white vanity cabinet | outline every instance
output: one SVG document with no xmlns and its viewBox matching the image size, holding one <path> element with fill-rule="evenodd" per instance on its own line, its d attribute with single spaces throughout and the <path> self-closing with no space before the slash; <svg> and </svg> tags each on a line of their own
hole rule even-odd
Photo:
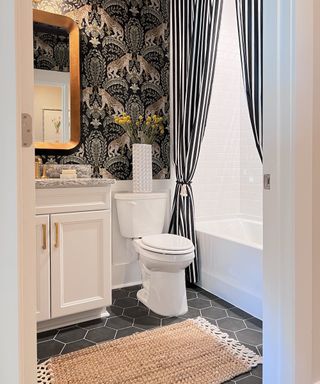
<svg viewBox="0 0 320 384">
<path fill-rule="evenodd" d="M 111 305 L 111 222 L 110 185 L 98 186 L 90 187 L 58 188 L 45 188 L 36 190 L 37 260 L 37 310 L 38 328 L 42 330 L 88 320 L 106 315 L 106 306 Z"/>
</svg>

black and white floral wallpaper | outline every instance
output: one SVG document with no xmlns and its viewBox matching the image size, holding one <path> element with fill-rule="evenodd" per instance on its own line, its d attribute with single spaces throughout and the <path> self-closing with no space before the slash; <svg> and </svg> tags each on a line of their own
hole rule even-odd
<svg viewBox="0 0 320 384">
<path fill-rule="evenodd" d="M 114 115 L 125 111 L 134 116 L 153 113 L 168 115 L 169 111 L 169 0 L 42 0 L 35 8 L 50 12 L 67 15 L 77 22 L 81 31 L 81 63 L 82 111 L 81 142 L 79 147 L 67 153 L 36 150 L 37 154 L 42 156 L 45 161 L 61 163 L 90 164 L 94 167 L 94 176 L 98 176 L 98 168 L 105 168 L 108 176 L 121 180 L 130 179 L 132 170 L 131 164 L 132 154 L 127 135 L 121 126 L 114 123 Z M 169 178 L 170 156 L 170 141 L 169 128 L 153 146 L 153 170 L 155 178 Z"/>
</svg>

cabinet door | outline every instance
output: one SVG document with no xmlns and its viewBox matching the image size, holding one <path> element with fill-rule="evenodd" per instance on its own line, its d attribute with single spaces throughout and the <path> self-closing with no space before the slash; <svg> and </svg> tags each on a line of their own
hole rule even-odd
<svg viewBox="0 0 320 384">
<path fill-rule="evenodd" d="M 51 214 L 51 313 L 53 318 L 104 307 L 111 304 L 111 281 L 110 276 L 111 272 L 110 247 L 110 211 L 95 211 L 91 212 L 56 214 Z"/>
<path fill-rule="evenodd" d="M 42 321 L 50 319 L 50 300 L 51 302 L 50 293 L 50 253 L 49 230 L 50 230 L 49 223 L 49 215 L 36 215 L 36 246 L 37 268 L 37 321 Z"/>
</svg>

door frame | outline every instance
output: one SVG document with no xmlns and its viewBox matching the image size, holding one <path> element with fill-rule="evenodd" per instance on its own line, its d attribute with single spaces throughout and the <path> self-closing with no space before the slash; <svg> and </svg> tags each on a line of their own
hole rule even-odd
<svg viewBox="0 0 320 384">
<path fill-rule="evenodd" d="M 315 344 L 320 341 L 316 339 L 315 314 L 313 310 L 313 293 L 319 290 L 319 284 L 313 280 L 314 268 L 314 261 L 317 251 L 313 244 L 313 211 L 316 207 L 313 192 L 314 185 L 320 174 L 315 172 L 313 148 L 319 148 L 319 137 L 314 134 L 320 122 L 319 116 L 314 113 L 314 85 L 317 79 L 314 63 L 317 50 L 314 38 L 319 18 L 314 20 L 316 14 L 317 0 L 269 0 L 264 3 L 264 174 L 271 174 L 271 191 L 264 191 L 264 384 L 313 384 L 320 378 L 316 371 Z"/>
<path fill-rule="evenodd" d="M 36 322 L 35 315 L 36 307 L 34 205 L 34 147 L 23 148 L 21 136 L 21 113 L 29 113 L 32 117 L 33 109 L 32 93 L 33 89 L 33 61 L 32 48 L 33 44 L 32 17 L 32 1 L 26 0 L 2 1 L 0 17 L 0 51 L 6 53 L 1 55 L 0 72 L 1 93 L 0 98 L 1 132 L 2 136 L 1 141 L 0 161 L 2 165 L 2 172 L 1 176 L 3 183 L 0 189 L 0 247 L 1 251 L 0 266 L 0 294 L 2 310 L 0 320 L 1 327 L 4 331 L 2 335 L 0 350 L 2 361 L 0 373 L 0 381 L 15 384 L 34 384 L 36 380 Z"/>
</svg>

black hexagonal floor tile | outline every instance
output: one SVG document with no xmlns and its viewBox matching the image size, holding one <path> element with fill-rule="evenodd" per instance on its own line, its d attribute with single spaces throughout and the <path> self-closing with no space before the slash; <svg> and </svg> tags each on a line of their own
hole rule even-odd
<svg viewBox="0 0 320 384">
<path fill-rule="evenodd" d="M 60 330 L 56 336 L 55 339 L 64 343 L 66 343 L 73 342 L 78 340 L 83 339 L 87 332 L 85 329 L 74 326 L 75 327 L 71 327 L 65 328 Z"/>
<path fill-rule="evenodd" d="M 217 321 L 216 320 L 201 316 L 203 317 L 203 318 L 211 324 L 215 326 L 217 326 Z"/>
<path fill-rule="evenodd" d="M 222 300 L 216 296 L 215 295 L 208 292 L 203 291 L 205 290 L 201 290 L 197 292 L 198 299 L 199 298 L 207 300 Z"/>
<path fill-rule="evenodd" d="M 189 318 L 195 318 L 201 316 L 201 313 L 199 309 L 189 307 L 188 312 L 184 314 L 178 316 L 181 317 L 182 317 L 186 319 Z"/>
<path fill-rule="evenodd" d="M 232 308 L 227 310 L 229 318 L 230 317 L 237 318 L 242 320 L 246 320 L 252 318 L 252 315 L 251 315 L 244 311 L 238 308 L 234 307 Z"/>
<path fill-rule="evenodd" d="M 70 343 L 66 344 L 61 354 L 65 354 L 73 352 L 80 350 L 84 348 L 90 347 L 95 345 L 95 343 L 89 341 L 84 339 Z"/>
<path fill-rule="evenodd" d="M 138 305 L 138 300 L 133 298 L 129 298 L 130 297 L 126 298 L 122 298 L 115 300 L 115 302 L 114 304 L 119 307 L 126 308 L 133 307 Z"/>
<path fill-rule="evenodd" d="M 116 339 L 124 337 L 129 336 L 136 333 L 142 332 L 142 330 L 135 327 L 130 327 L 128 328 L 122 329 L 118 331 L 116 335 Z"/>
<path fill-rule="evenodd" d="M 104 326 L 107 320 L 107 318 L 99 318 L 97 319 L 96 319 L 88 321 L 81 323 L 78 324 L 79 327 L 89 330 L 92 329 Z M 122 313 L 122 308 L 121 311 Z"/>
<path fill-rule="evenodd" d="M 46 359 L 56 355 L 60 354 L 65 344 L 55 340 L 48 340 L 50 341 L 45 341 L 37 344 L 37 355 L 38 359 Z"/>
<path fill-rule="evenodd" d="M 239 331 L 246 328 L 246 326 L 243 320 L 231 318 L 226 318 L 218 320 L 217 319 L 217 324 L 219 328 L 228 329 L 226 330 L 233 331 Z"/>
<path fill-rule="evenodd" d="M 247 328 L 260 331 L 262 330 L 262 321 L 256 318 L 253 317 L 245 321 L 245 325 L 246 323 Z"/>
<path fill-rule="evenodd" d="M 134 326 L 140 328 L 144 329 L 148 329 L 160 326 L 161 324 L 161 320 L 157 318 L 149 316 L 145 316 L 135 319 L 134 324 Z"/>
<path fill-rule="evenodd" d="M 222 299 L 211 299 L 211 303 L 213 307 L 219 308 L 222 309 L 229 309 L 234 308 L 234 305 Z"/>
<path fill-rule="evenodd" d="M 95 343 L 99 343 L 105 341 L 114 339 L 116 332 L 116 330 L 106 327 L 102 327 L 100 328 L 96 328 L 92 330 L 89 330 L 87 334 L 85 339 L 91 341 Z"/>
<path fill-rule="evenodd" d="M 211 308 L 203 309 L 201 311 L 202 316 L 210 318 L 215 320 L 227 317 L 227 314 L 226 310 L 220 308 L 210 307 Z"/>
<path fill-rule="evenodd" d="M 262 382 L 261 378 L 260 378 L 253 376 L 249 376 L 247 377 L 236 381 L 237 384 L 261 384 Z"/>
<path fill-rule="evenodd" d="M 198 309 L 202 309 L 206 308 L 211 307 L 211 303 L 210 300 L 208 300 L 196 298 L 197 299 L 192 299 L 188 301 L 188 306 L 194 308 Z"/>
<path fill-rule="evenodd" d="M 51 340 L 55 337 L 58 332 L 58 331 L 56 328 L 55 330 L 51 330 L 39 333 L 38 332 L 37 338 L 38 342 L 46 341 Z"/>
<path fill-rule="evenodd" d="M 155 317 L 161 319 L 167 318 L 168 316 L 161 315 L 156 313 L 151 310 L 150 309 L 149 314 L 150 316 Z"/>
<path fill-rule="evenodd" d="M 119 329 L 127 328 L 132 326 L 133 322 L 133 319 L 125 316 L 121 316 L 117 317 L 114 317 L 107 320 L 106 327 L 107 327 L 118 330 Z"/>
<path fill-rule="evenodd" d="M 139 317 L 148 315 L 149 312 L 147 308 L 142 306 L 137 306 L 139 307 L 135 307 L 125 308 L 123 314 L 132 318 L 137 318 Z"/>
<path fill-rule="evenodd" d="M 237 337 L 240 342 L 255 346 L 262 344 L 262 333 L 254 330 L 249 329 L 246 329 L 236 332 Z"/>
<path fill-rule="evenodd" d="M 108 307 L 107 306 L 107 311 L 110 315 L 110 317 L 117 316 L 119 316 L 123 314 L 123 310 L 125 310 L 121 307 L 115 306 L 116 305 L 112 305 Z"/>
<path fill-rule="evenodd" d="M 239 380 L 245 379 L 243 378 L 247 378 L 251 376 L 251 373 L 250 372 L 246 372 L 246 373 L 240 375 L 234 378 L 233 380 L 236 384 Z"/>
<path fill-rule="evenodd" d="M 130 292 L 121 289 L 117 289 L 112 291 L 112 299 L 113 301 L 117 299 L 122 298 L 128 297 L 129 293 Z"/>
<path fill-rule="evenodd" d="M 137 298 L 137 292 L 140 290 L 129 292 L 129 297 L 136 298 Z"/>
<path fill-rule="evenodd" d="M 251 374 L 260 378 L 262 378 L 263 372 L 263 368 L 262 364 L 259 364 L 258 366 L 252 369 Z"/>
<path fill-rule="evenodd" d="M 196 292 L 188 291 L 187 292 L 187 298 L 188 300 L 197 298 L 198 297 Z"/>
<path fill-rule="evenodd" d="M 162 326 L 163 326 L 179 323 L 187 320 L 184 318 L 174 317 L 170 317 L 172 318 L 166 318 L 162 320 Z"/>
</svg>

